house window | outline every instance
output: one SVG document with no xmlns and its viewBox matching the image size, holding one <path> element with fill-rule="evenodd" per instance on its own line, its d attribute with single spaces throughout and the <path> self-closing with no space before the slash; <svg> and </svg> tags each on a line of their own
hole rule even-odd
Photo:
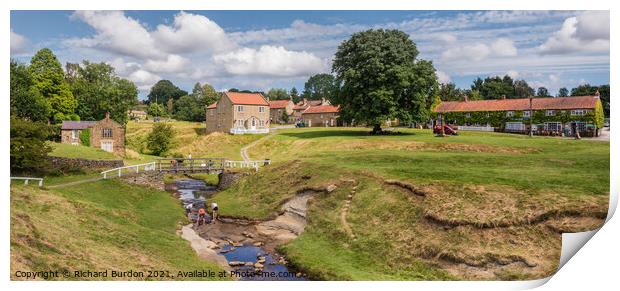
<svg viewBox="0 0 620 291">
<path fill-rule="evenodd" d="M 555 110 L 546 110 L 545 115 L 548 116 L 555 116 Z"/>
<path fill-rule="evenodd" d="M 244 109 L 243 106 L 237 106 L 237 111 L 239 112 L 243 112 Z"/>
<path fill-rule="evenodd" d="M 210 110 L 210 115 L 213 116 L 214 115 L 214 111 L 216 110 Z"/>
<path fill-rule="evenodd" d="M 526 117 L 530 117 L 531 113 L 531 111 L 527 110 L 529 111 L 523 111 L 523 116 Z"/>
<path fill-rule="evenodd" d="M 102 130 L 102 137 L 105 138 L 112 138 L 112 129 L 110 128 L 105 128 L 103 129 Z"/>
<path fill-rule="evenodd" d="M 525 125 L 521 122 L 506 122 L 505 127 L 506 131 L 524 131 L 525 129 Z"/>
<path fill-rule="evenodd" d="M 513 117 L 514 115 L 514 111 L 507 111 L 506 114 L 507 117 Z"/>
<path fill-rule="evenodd" d="M 571 110 L 571 115 L 574 116 L 584 116 L 587 112 L 586 110 L 582 109 L 577 109 L 575 110 Z"/>
<path fill-rule="evenodd" d="M 471 113 L 466 113 L 465 116 L 467 118 L 471 118 Z"/>
<path fill-rule="evenodd" d="M 77 138 L 79 135 L 78 130 L 74 130 L 76 129 L 72 130 L 72 139 L 77 139 Z"/>
<path fill-rule="evenodd" d="M 265 111 L 265 107 L 263 106 L 259 106 L 259 113 L 264 113 Z"/>
<path fill-rule="evenodd" d="M 260 126 L 263 127 L 265 125 L 264 120 L 260 120 Z"/>
<path fill-rule="evenodd" d="M 562 126 L 560 122 L 545 122 L 544 125 L 544 129 L 548 131 L 561 131 Z"/>
</svg>

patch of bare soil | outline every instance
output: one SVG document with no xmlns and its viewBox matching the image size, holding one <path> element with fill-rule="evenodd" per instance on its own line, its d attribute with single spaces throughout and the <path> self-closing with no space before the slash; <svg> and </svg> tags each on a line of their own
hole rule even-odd
<svg viewBox="0 0 620 291">
<path fill-rule="evenodd" d="M 400 141 L 387 141 L 383 140 L 379 141 L 369 140 L 360 140 L 356 141 L 347 141 L 339 143 L 338 146 L 341 149 L 356 150 L 370 149 L 389 150 L 422 151 L 420 150 L 433 151 L 449 151 L 472 152 L 498 153 L 513 154 L 521 154 L 532 153 L 538 151 L 537 149 L 531 148 L 506 147 L 500 146 L 494 146 L 479 144 L 453 143 L 432 143 L 422 142 Z"/>
</svg>

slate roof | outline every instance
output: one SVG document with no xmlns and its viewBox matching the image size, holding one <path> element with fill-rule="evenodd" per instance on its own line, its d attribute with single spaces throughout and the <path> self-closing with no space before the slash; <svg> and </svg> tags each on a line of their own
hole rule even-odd
<svg viewBox="0 0 620 291">
<path fill-rule="evenodd" d="M 96 122 L 97 121 L 63 121 L 63 122 L 61 126 L 61 130 L 72 130 L 76 129 L 79 130 L 89 128 L 93 126 Z"/>
</svg>

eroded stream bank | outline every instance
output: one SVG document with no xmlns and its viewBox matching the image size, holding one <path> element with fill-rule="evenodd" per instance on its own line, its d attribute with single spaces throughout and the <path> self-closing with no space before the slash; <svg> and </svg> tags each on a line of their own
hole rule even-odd
<svg viewBox="0 0 620 291">
<path fill-rule="evenodd" d="M 304 275 L 289 268 L 287 260 L 275 250 L 277 246 L 289 242 L 303 232 L 306 222 L 307 202 L 317 193 L 313 191 L 307 191 L 298 194 L 283 204 L 280 214 L 274 220 L 262 221 L 255 221 L 240 219 L 222 218 L 213 223 L 197 226 L 188 225 L 183 227 L 182 236 L 191 243 L 194 249 L 200 257 L 216 262 L 231 272 L 233 278 L 241 280 L 306 280 Z M 179 198 L 184 207 L 191 203 L 194 207 L 189 215 L 190 220 L 196 220 L 198 209 L 202 207 L 206 208 L 212 202 L 210 198 L 217 192 L 216 186 L 207 186 L 203 181 L 190 179 L 181 179 L 172 184 L 166 185 L 166 189 Z"/>
</svg>

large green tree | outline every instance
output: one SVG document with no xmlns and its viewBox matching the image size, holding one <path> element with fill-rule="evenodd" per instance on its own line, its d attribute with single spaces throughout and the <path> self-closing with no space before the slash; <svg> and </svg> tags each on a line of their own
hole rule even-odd
<svg viewBox="0 0 620 291">
<path fill-rule="evenodd" d="M 318 100 L 322 98 L 330 99 L 336 96 L 338 91 L 338 85 L 335 77 L 330 74 L 323 73 L 311 76 L 304 84 L 304 90 L 302 94 L 302 97 L 312 100 Z"/>
<path fill-rule="evenodd" d="M 558 92 L 557 97 L 567 97 L 569 94 L 569 92 L 567 88 L 565 87 L 561 87 L 563 88 L 560 88 Z"/>
<path fill-rule="evenodd" d="M 35 121 L 47 121 L 51 110 L 50 106 L 46 99 L 42 96 L 36 87 L 26 65 L 20 64 L 13 60 L 11 60 L 10 65 L 10 114 L 19 118 Z"/>
<path fill-rule="evenodd" d="M 457 86 L 453 83 L 449 83 L 443 84 L 443 83 L 439 85 L 438 96 L 442 101 L 463 101 L 466 95 L 469 98 L 468 94 L 469 92 L 456 87 Z"/>
<path fill-rule="evenodd" d="M 267 97 L 271 100 L 288 100 L 290 97 L 286 89 L 280 88 L 270 88 L 266 94 L 266 98 Z"/>
<path fill-rule="evenodd" d="M 579 86 L 572 89 L 570 96 L 590 96 L 595 95 L 596 91 L 598 90 L 600 94 L 600 97 L 605 114 L 606 117 L 609 117 L 610 111 L 610 86 L 609 84 L 597 86 L 593 86 L 589 84 L 584 84 Z"/>
<path fill-rule="evenodd" d="M 300 98 L 298 91 L 294 86 L 290 91 L 290 95 L 293 101 L 294 102 L 296 103 L 300 101 L 301 100 L 301 96 Z"/>
<path fill-rule="evenodd" d="M 529 85 L 525 80 L 515 80 L 513 85 L 514 89 L 515 98 L 528 98 L 534 95 L 534 89 L 531 87 Z"/>
<path fill-rule="evenodd" d="M 191 96 L 196 100 L 198 105 L 203 109 L 207 106 L 217 101 L 220 97 L 220 93 L 215 90 L 214 87 L 207 83 L 201 85 L 198 81 L 193 88 Z"/>
<path fill-rule="evenodd" d="M 190 121 L 205 121 L 205 114 L 204 107 L 200 106 L 195 98 L 187 95 L 182 97 L 174 103 L 174 115 L 175 119 L 179 120 Z"/>
<path fill-rule="evenodd" d="M 60 63 L 56 57 L 50 49 L 46 48 L 40 50 L 32 57 L 30 66 L 28 67 L 35 86 L 42 96 L 47 99 L 51 107 L 49 119 L 65 119 L 63 118 L 75 119 L 75 117 L 68 117 L 73 115 L 77 106 L 77 102 L 74 97 L 65 79 L 64 72 Z"/>
<path fill-rule="evenodd" d="M 522 80 L 514 80 L 510 76 L 506 75 L 502 77 L 498 76 L 488 77 L 484 79 L 478 78 L 474 80 L 471 86 L 471 90 L 479 93 L 481 99 L 501 99 L 505 97 L 509 99 L 514 98 L 527 98 L 534 95 L 534 89 L 530 87 L 526 81 Z"/>
<path fill-rule="evenodd" d="M 177 100 L 182 96 L 188 95 L 188 92 L 182 90 L 178 87 L 168 80 L 160 80 L 152 87 L 150 93 L 147 95 L 149 102 L 153 103 L 154 102 L 163 104 L 167 104 L 169 99 Z"/>
<path fill-rule="evenodd" d="M 72 92 L 78 102 L 76 113 L 80 116 L 82 120 L 99 120 L 104 118 L 106 112 L 110 112 L 111 118 L 124 125 L 128 121 L 127 112 L 131 108 L 138 103 L 138 92 L 137 88 L 131 81 L 118 77 L 115 73 L 114 69 L 111 65 L 104 63 L 92 63 L 84 60 L 82 64 L 72 63 L 67 63 L 66 68 L 66 79 L 70 86 Z"/>
<path fill-rule="evenodd" d="M 539 97 L 546 97 L 550 96 L 550 95 L 547 88 L 545 87 L 539 87 L 536 92 L 536 96 Z"/>
<path fill-rule="evenodd" d="M 366 31 L 356 33 L 340 45 L 334 59 L 332 70 L 336 75 L 338 83 L 342 85 L 337 94 L 331 101 L 335 104 L 340 105 L 341 115 L 344 119 L 364 122 L 373 126 L 373 133 L 381 133 L 381 123 L 397 117 L 402 123 L 419 122 L 426 121 L 430 115 L 430 109 L 438 89 L 438 83 L 432 62 L 418 59 L 418 51 L 415 44 L 406 33 L 396 30 L 371 29 Z"/>
</svg>

